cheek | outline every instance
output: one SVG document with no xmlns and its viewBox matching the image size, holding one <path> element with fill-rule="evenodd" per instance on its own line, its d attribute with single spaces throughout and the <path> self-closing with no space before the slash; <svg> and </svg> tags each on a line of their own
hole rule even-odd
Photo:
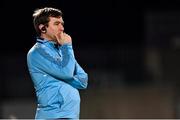
<svg viewBox="0 0 180 120">
<path fill-rule="evenodd" d="M 58 28 L 54 27 L 55 28 L 51 28 L 50 30 L 52 33 L 56 33 L 60 30 Z"/>
<path fill-rule="evenodd" d="M 49 27 L 47 30 L 48 33 L 50 34 L 54 34 L 56 31 L 52 28 Z"/>
</svg>

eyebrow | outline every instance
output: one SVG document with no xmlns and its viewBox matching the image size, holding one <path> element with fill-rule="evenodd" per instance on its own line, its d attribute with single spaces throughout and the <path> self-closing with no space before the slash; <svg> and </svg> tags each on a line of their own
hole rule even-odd
<svg viewBox="0 0 180 120">
<path fill-rule="evenodd" d="M 55 24 L 59 23 L 57 24 L 62 23 L 60 24 L 64 25 L 64 21 L 60 22 L 61 21 L 55 21 L 54 24 Z"/>
</svg>

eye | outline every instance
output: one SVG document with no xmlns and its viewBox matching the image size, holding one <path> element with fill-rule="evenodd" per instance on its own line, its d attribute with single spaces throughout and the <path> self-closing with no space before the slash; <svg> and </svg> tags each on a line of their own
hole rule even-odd
<svg viewBox="0 0 180 120">
<path fill-rule="evenodd" d="M 59 23 L 55 23 L 55 25 L 59 25 Z"/>
</svg>

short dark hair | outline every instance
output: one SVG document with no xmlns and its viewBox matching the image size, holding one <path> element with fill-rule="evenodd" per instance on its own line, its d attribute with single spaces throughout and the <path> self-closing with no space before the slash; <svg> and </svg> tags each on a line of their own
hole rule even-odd
<svg viewBox="0 0 180 120">
<path fill-rule="evenodd" d="M 39 25 L 42 24 L 46 26 L 48 26 L 48 23 L 50 19 L 48 18 L 51 17 L 55 17 L 59 18 L 57 17 L 62 17 L 62 13 L 61 10 L 55 8 L 49 7 L 43 7 L 45 8 L 36 9 L 33 14 L 33 21 L 34 27 L 38 35 L 42 34 L 41 33 L 41 30 L 39 29 Z"/>
</svg>

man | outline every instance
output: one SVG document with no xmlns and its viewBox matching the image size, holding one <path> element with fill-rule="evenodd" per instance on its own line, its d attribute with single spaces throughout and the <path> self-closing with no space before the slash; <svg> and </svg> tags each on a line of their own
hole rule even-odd
<svg viewBox="0 0 180 120">
<path fill-rule="evenodd" d="M 64 25 L 63 27 L 64 22 L 62 17 L 62 13 L 59 9 L 48 7 L 38 9 L 34 11 L 33 16 L 34 20 L 33 21 L 35 29 L 38 35 L 36 44 L 30 49 L 27 55 L 27 62 L 29 71 L 35 88 L 37 99 L 38 104 L 35 119 L 46 119 L 67 118 L 78 119 L 80 110 L 80 98 L 78 89 L 83 89 L 87 88 L 88 80 L 88 76 L 86 72 L 82 69 L 76 60 L 74 54 L 72 46 L 72 39 L 68 34 L 64 33 Z"/>
</svg>

